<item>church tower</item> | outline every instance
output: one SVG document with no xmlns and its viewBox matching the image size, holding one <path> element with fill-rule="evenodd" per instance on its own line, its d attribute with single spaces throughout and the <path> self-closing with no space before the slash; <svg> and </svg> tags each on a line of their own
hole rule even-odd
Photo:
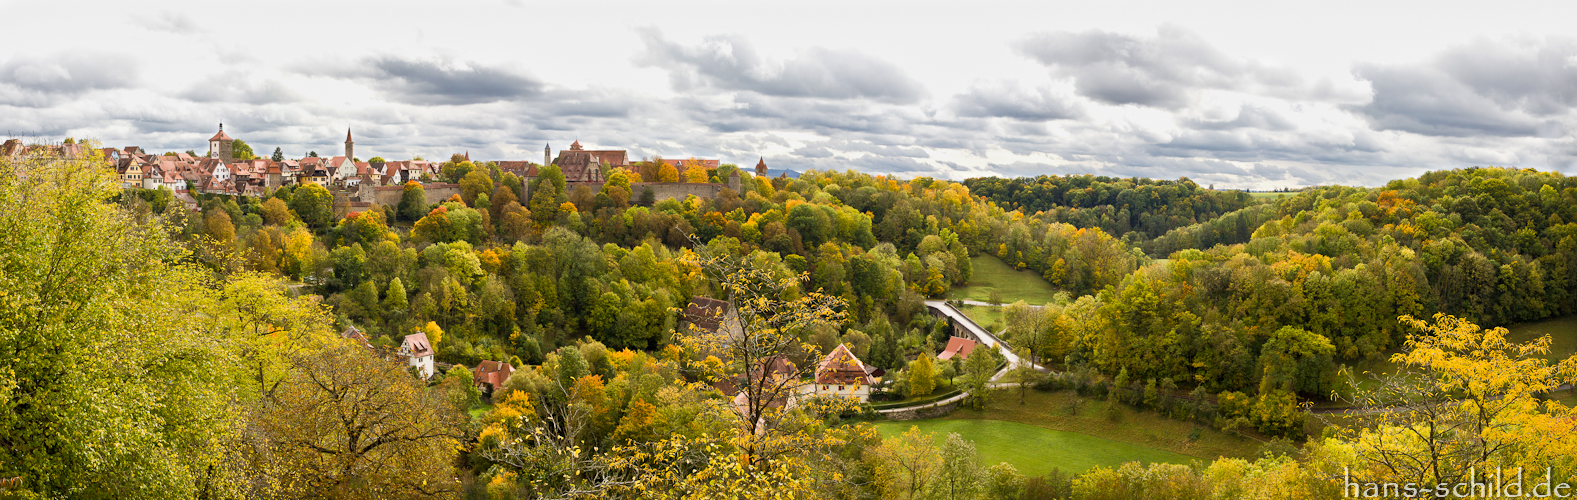
<svg viewBox="0 0 1577 500">
<path fill-rule="evenodd" d="M 760 157 L 757 164 L 755 168 L 757 177 L 766 178 L 768 169 L 764 162 L 764 157 Z"/>
<path fill-rule="evenodd" d="M 347 132 L 347 137 L 345 143 L 345 155 L 346 161 L 354 161 L 353 148 L 353 142 L 350 129 L 348 127 Z"/>
<path fill-rule="evenodd" d="M 220 123 L 218 133 L 209 140 L 210 146 L 209 158 L 219 158 L 223 163 L 229 163 L 233 161 L 233 139 L 224 133 L 222 123 Z"/>
<path fill-rule="evenodd" d="M 551 149 L 550 144 L 545 144 L 544 153 L 544 160 L 541 166 L 545 167 L 551 164 Z"/>
</svg>

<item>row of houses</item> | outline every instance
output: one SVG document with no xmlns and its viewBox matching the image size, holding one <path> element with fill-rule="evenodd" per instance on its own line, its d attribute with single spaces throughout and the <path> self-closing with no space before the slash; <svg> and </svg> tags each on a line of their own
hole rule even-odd
<svg viewBox="0 0 1577 500">
<path fill-rule="evenodd" d="M 422 160 L 375 162 L 355 161 L 353 136 L 347 131 L 344 156 L 319 157 L 315 156 L 277 161 L 269 159 L 237 160 L 233 158 L 234 139 L 224 133 L 222 123 L 218 132 L 209 139 L 209 153 L 205 156 L 182 153 L 153 154 L 135 146 L 99 149 L 106 162 L 114 168 L 123 188 L 156 189 L 163 186 L 179 193 L 189 192 L 249 196 L 262 196 L 269 190 L 289 185 L 316 184 L 329 188 L 348 189 L 363 185 L 382 187 L 399 185 L 411 180 L 438 178 L 440 164 Z M 0 145 L 0 156 L 23 156 L 45 147 L 64 157 L 81 157 L 90 152 L 82 144 L 24 145 L 17 138 Z"/>
</svg>

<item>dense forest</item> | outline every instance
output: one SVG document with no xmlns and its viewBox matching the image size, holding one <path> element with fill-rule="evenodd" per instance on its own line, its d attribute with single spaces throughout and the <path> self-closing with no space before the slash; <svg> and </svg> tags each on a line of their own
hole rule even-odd
<svg viewBox="0 0 1577 500">
<path fill-rule="evenodd" d="M 1010 308 L 1007 339 L 1057 371 L 1056 383 L 1100 386 L 1100 393 L 1219 393 L 1214 420 L 1244 418 L 1266 435 L 1304 437 L 1298 401 L 1361 397 L 1336 376 L 1339 365 L 1396 354 L 1442 380 L 1437 395 L 1460 397 L 1450 380 L 1498 369 L 1508 375 L 1472 392 L 1481 408 L 1492 396 L 1502 440 L 1529 466 L 1551 463 L 1571 442 L 1529 452 L 1525 438 L 1562 424 L 1537 396 L 1558 378 L 1548 365 L 1513 364 L 1491 327 L 1571 313 L 1577 274 L 1576 178 L 1529 170 L 1481 168 L 1434 172 L 1375 188 L 1321 187 L 1263 201 L 1178 181 L 1081 176 L 954 182 L 846 172 L 807 172 L 798 179 L 742 177 L 746 189 L 716 197 L 656 200 L 633 189 L 644 178 L 718 181 L 738 169 L 652 163 L 608 170 L 602 189 L 571 188 L 554 166 L 529 183 L 492 165 L 452 158 L 442 169 L 462 194 L 429 206 L 419 183 L 406 184 L 400 203 L 336 216 L 330 191 L 314 184 L 273 190 L 263 199 L 202 195 L 191 211 L 166 190 L 118 190 L 98 158 L 43 157 L 1 162 L 0 357 L 14 360 L 1 371 L 0 472 L 26 478 L 22 497 L 299 497 L 482 498 L 703 497 L 747 491 L 793 498 L 913 498 L 945 482 L 972 497 L 1029 498 L 1026 480 L 1009 469 L 977 467 L 965 442 L 930 449 L 916 439 L 882 440 L 867 422 L 870 409 L 831 404 L 779 410 L 767 398 L 744 415 L 711 385 L 761 368 L 760 360 L 785 355 L 802 368 L 842 343 L 864 362 L 886 369 L 891 393 L 920 397 L 945 385 L 983 389 L 994 364 L 935 360 L 950 331 L 922 304 L 972 280 L 971 256 L 991 255 L 1016 268 L 1034 270 L 1066 294 L 1039 309 Z M 1308 459 L 1222 460 L 1205 468 L 1104 468 L 1060 482 L 1078 499 L 1148 496 L 1176 481 L 1215 491 L 1267 487 L 1330 493 L 1330 472 L 1351 464 L 1369 477 L 1412 476 L 1364 459 L 1418 450 L 1355 430 L 1308 438 Z M 765 305 L 739 308 L 784 348 L 745 356 L 699 340 L 679 313 L 693 298 L 750 296 Z M 446 372 L 427 384 L 377 357 L 417 331 L 428 336 Z M 498 390 L 478 390 L 468 369 L 485 360 L 508 361 L 518 369 Z M 903 473 L 909 465 L 941 456 L 950 462 L 933 477 Z M 371 351 L 337 334 L 353 327 L 364 333 Z"/>
</svg>

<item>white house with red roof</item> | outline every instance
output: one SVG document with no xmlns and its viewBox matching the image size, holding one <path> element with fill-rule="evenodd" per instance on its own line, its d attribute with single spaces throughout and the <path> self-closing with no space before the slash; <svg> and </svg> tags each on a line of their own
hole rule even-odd
<svg viewBox="0 0 1577 500">
<path fill-rule="evenodd" d="M 868 402 L 872 387 L 876 382 L 875 376 L 876 368 L 862 363 L 848 348 L 846 344 L 841 344 L 825 356 L 817 367 L 813 382 L 800 387 L 800 393 L 806 395 L 853 397 L 862 402 Z"/>
<path fill-rule="evenodd" d="M 404 338 L 397 352 L 400 356 L 407 357 L 411 367 L 416 368 L 421 378 L 426 379 L 431 378 L 435 371 L 434 364 L 434 356 L 435 352 L 425 333 L 413 333 Z"/>
</svg>

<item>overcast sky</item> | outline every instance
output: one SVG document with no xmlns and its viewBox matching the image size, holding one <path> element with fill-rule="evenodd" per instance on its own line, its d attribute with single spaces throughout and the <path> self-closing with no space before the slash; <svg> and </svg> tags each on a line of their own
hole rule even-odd
<svg viewBox="0 0 1577 500">
<path fill-rule="evenodd" d="M 544 143 L 558 150 L 577 139 L 589 147 L 629 149 L 632 156 L 703 157 L 750 165 L 761 155 L 773 169 L 843 169 L 952 178 L 1079 173 L 1193 179 L 1205 185 L 1258 189 L 1331 183 L 1373 185 L 1430 170 L 1488 164 L 1577 172 L 1577 2 L 1295 2 L 1029 2 L 620 2 L 515 0 L 396 2 L 0 2 L 0 127 L 11 136 L 95 138 L 109 145 L 203 152 L 218 123 L 265 155 L 280 146 L 289 157 L 340 152 L 347 126 L 355 131 L 357 157 L 437 159 L 468 150 L 474 159 L 540 159 Z"/>
</svg>

